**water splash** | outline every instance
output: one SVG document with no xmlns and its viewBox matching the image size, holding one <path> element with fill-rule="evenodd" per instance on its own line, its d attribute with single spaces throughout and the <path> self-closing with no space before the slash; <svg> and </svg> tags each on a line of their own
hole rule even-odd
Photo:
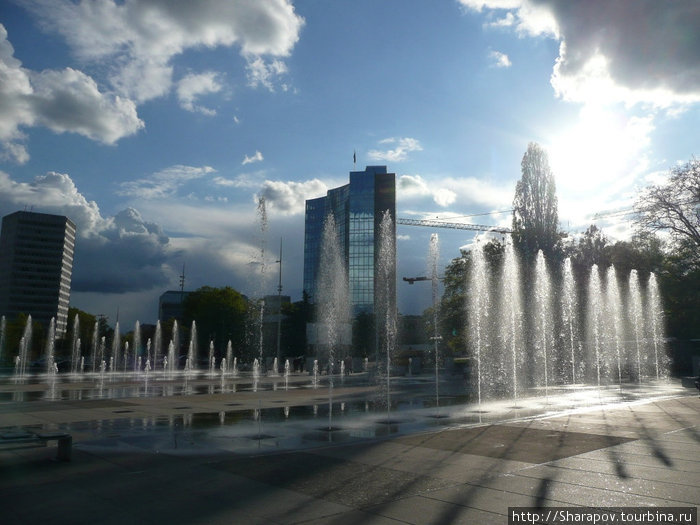
<svg viewBox="0 0 700 525">
<path fill-rule="evenodd" d="M 112 366 L 110 367 L 113 372 L 116 372 L 116 369 L 120 361 L 120 357 L 121 339 L 119 322 L 117 321 L 115 324 L 114 333 L 112 343 Z"/>
<path fill-rule="evenodd" d="M 664 326 L 663 309 L 657 281 L 655 273 L 652 272 L 649 277 L 648 290 L 648 324 L 651 329 L 651 335 L 654 352 L 656 380 L 666 376 L 668 365 L 665 353 L 664 340 Z"/>
<path fill-rule="evenodd" d="M 469 342 L 476 366 L 476 381 L 478 403 L 481 407 L 482 397 L 483 364 L 482 359 L 486 347 L 488 343 L 486 327 L 488 322 L 489 312 L 489 298 L 490 280 L 488 274 L 482 245 L 478 241 L 472 251 L 472 262 L 468 286 L 468 304 L 470 320 L 470 331 Z"/>
<path fill-rule="evenodd" d="M 230 367 L 233 362 L 233 353 L 232 344 L 231 340 L 228 340 L 227 344 L 226 355 L 226 360 Z"/>
<path fill-rule="evenodd" d="M 71 373 L 74 374 L 78 373 L 80 358 L 80 328 L 79 317 L 77 313 L 74 317 L 73 323 L 71 343 Z"/>
<path fill-rule="evenodd" d="M 140 371 L 141 367 L 142 356 L 141 347 L 141 334 L 140 325 L 139 321 L 136 321 L 133 336 L 133 352 L 135 369 L 133 370 L 136 372 Z"/>
<path fill-rule="evenodd" d="M 568 346 L 567 350 L 570 358 L 571 383 L 576 384 L 581 375 L 577 376 L 577 367 L 581 367 L 581 363 L 577 358 L 577 349 L 580 353 L 579 327 L 578 316 L 578 305 L 576 288 L 576 284 L 573 273 L 571 259 L 567 257 L 564 262 L 562 284 L 561 307 L 564 332 L 564 340 Z"/>
<path fill-rule="evenodd" d="M 549 369 L 551 365 L 550 352 L 552 346 L 551 342 L 552 338 L 551 291 L 551 285 L 546 263 L 542 250 L 539 250 L 537 255 L 535 271 L 535 335 L 534 339 L 536 356 L 539 360 L 542 366 L 538 370 L 540 377 L 544 381 L 545 395 L 548 401 L 550 376 Z"/>
<path fill-rule="evenodd" d="M 57 370 L 56 366 L 54 353 L 55 343 L 55 318 L 52 317 L 49 323 L 49 327 L 46 340 L 45 350 L 45 354 L 46 364 L 47 368 L 46 371 L 49 376 L 55 376 Z"/>
<path fill-rule="evenodd" d="M 522 320 L 523 314 L 520 288 L 521 282 L 519 265 L 513 245 L 510 242 L 506 244 L 503 268 L 501 302 L 500 306 L 501 318 L 505 320 L 505 329 L 502 333 L 504 355 L 510 354 L 511 364 L 512 396 L 517 407 L 518 393 L 518 380 L 522 363 Z"/>
<path fill-rule="evenodd" d="M 170 376 L 171 376 L 177 371 L 180 348 L 179 326 L 177 320 L 174 320 L 172 328 L 171 339 L 168 348 L 168 361 L 167 370 Z"/>
<path fill-rule="evenodd" d="M 437 233 L 433 233 L 430 237 L 428 256 L 428 270 L 431 282 L 432 305 L 433 311 L 433 334 L 432 338 L 434 349 L 435 392 L 436 406 L 438 410 L 440 405 L 439 398 L 439 355 L 438 346 L 440 338 L 438 321 L 439 287 L 438 267 L 439 257 L 439 238 Z"/>
<path fill-rule="evenodd" d="M 29 351 L 32 345 L 33 331 L 32 316 L 28 314 L 26 321 L 23 334 L 20 340 L 18 358 L 15 362 L 16 377 L 20 379 L 24 379 L 26 372 L 26 367 Z"/>
<path fill-rule="evenodd" d="M 190 336 L 190 340 L 188 348 L 187 361 L 189 364 L 188 371 L 193 372 L 197 370 L 198 349 L 197 338 L 197 332 L 196 323 L 193 319 L 191 326 Z"/>
<path fill-rule="evenodd" d="M 257 210 L 260 228 L 260 244 L 259 259 L 260 277 L 258 282 L 260 289 L 259 297 L 261 297 L 259 301 L 259 309 L 257 323 L 258 349 L 258 355 L 261 362 L 264 356 L 264 333 L 263 326 L 265 307 L 265 302 L 263 298 L 267 280 L 266 271 L 266 235 L 268 227 L 268 220 L 266 210 L 266 202 L 265 197 L 261 196 L 258 198 Z"/>
<path fill-rule="evenodd" d="M 152 365 L 154 370 L 156 369 L 160 360 L 160 356 L 162 352 L 163 339 L 162 334 L 162 330 L 160 320 L 156 321 L 156 326 L 153 340 L 152 349 L 153 354 L 152 357 Z"/>
<path fill-rule="evenodd" d="M 5 348 L 6 332 L 6 318 L 3 314 L 0 318 L 0 363 L 2 363 Z"/>
<path fill-rule="evenodd" d="M 317 307 L 324 337 L 322 343 L 325 348 L 327 361 L 329 384 L 328 394 L 329 400 L 329 410 L 328 429 L 332 429 L 332 405 L 334 381 L 333 373 L 342 341 L 342 334 L 350 319 L 348 283 L 344 259 L 338 232 L 335 221 L 332 215 L 327 215 L 322 233 L 319 283 L 317 297 Z"/>
<path fill-rule="evenodd" d="M 92 340 L 92 371 L 94 374 L 97 370 L 98 362 L 99 338 L 99 326 L 98 321 L 95 321 L 93 329 Z"/>
<path fill-rule="evenodd" d="M 377 319 L 383 318 L 382 329 L 380 336 L 380 343 L 384 346 L 385 362 L 387 421 L 389 420 L 391 404 L 391 364 L 396 348 L 397 327 L 396 321 L 395 286 L 396 264 L 395 227 L 390 213 L 387 209 L 382 216 L 379 228 L 379 249 L 377 263 L 377 272 L 380 280 L 375 288 L 379 294 L 377 303 L 379 307 Z M 340 364 L 344 372 L 344 362 Z"/>
<path fill-rule="evenodd" d="M 601 382 L 601 368 L 603 337 L 604 306 L 603 301 L 602 287 L 599 274 L 598 266 L 595 263 L 591 268 L 590 272 L 588 302 L 588 328 L 590 344 L 593 351 L 592 357 L 597 377 L 597 385 L 600 386 Z"/>
<path fill-rule="evenodd" d="M 642 380 L 642 365 L 641 348 L 643 343 L 644 325 L 644 318 L 642 308 L 642 302 L 641 293 L 637 271 L 633 269 L 630 273 L 629 282 L 629 300 L 628 302 L 630 310 L 635 343 L 638 381 L 640 384 Z"/>
<path fill-rule="evenodd" d="M 612 357 L 616 363 L 618 384 L 622 386 L 622 341 L 623 337 L 622 326 L 622 310 L 620 293 L 617 280 L 616 269 L 612 265 L 608 267 L 606 275 L 606 317 L 607 343 L 608 349 L 605 354 Z"/>
</svg>

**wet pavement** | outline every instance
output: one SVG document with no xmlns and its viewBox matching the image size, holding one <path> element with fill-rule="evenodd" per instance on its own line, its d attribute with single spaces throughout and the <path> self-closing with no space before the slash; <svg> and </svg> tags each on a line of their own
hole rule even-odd
<svg viewBox="0 0 700 525">
<path fill-rule="evenodd" d="M 331 412 L 327 384 L 311 389 L 307 378 L 296 378 L 285 386 L 270 381 L 256 388 L 243 381 L 233 387 L 203 380 L 176 395 L 133 396 L 133 385 L 122 385 L 100 395 L 86 395 L 95 385 L 61 386 L 54 400 L 46 398 L 46 385 L 22 385 L 31 401 L 0 400 L 1 429 L 68 430 L 74 437 L 72 462 L 56 462 L 54 447 L 0 450 L 0 510 L 6 523 L 507 523 L 508 507 L 594 506 L 599 507 L 659 506 L 698 507 L 700 500 L 700 400 L 697 393 L 673 383 L 597 388 L 578 386 L 549 391 L 547 397 L 531 391 L 526 398 L 471 404 L 457 381 L 441 385 L 439 400 L 427 378 L 400 378 L 392 383 L 392 403 L 388 409 L 375 388 L 361 378 L 333 386 Z M 0 392 L 10 393 L 10 386 L 2 384 Z M 82 400 L 69 392 L 82 392 Z"/>
</svg>

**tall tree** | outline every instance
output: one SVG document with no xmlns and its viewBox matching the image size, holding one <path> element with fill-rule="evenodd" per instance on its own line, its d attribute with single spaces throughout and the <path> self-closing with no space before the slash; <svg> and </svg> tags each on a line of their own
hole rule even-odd
<svg viewBox="0 0 700 525">
<path fill-rule="evenodd" d="M 537 143 L 530 143 L 521 163 L 521 169 L 522 175 L 516 186 L 513 208 L 512 228 L 514 245 L 522 257 L 526 260 L 533 260 L 540 248 L 550 260 L 560 249 L 560 236 L 558 230 L 558 209 L 555 182 L 549 164 L 546 152 Z"/>
<path fill-rule="evenodd" d="M 668 180 L 665 184 L 651 185 L 640 193 L 635 204 L 635 211 L 639 214 L 636 222 L 637 226 L 644 230 L 651 231 L 668 230 L 676 242 L 688 241 L 692 243 L 685 248 L 691 247 L 696 254 L 700 254 L 700 161 L 693 159 L 684 165 L 671 170 Z"/>
<path fill-rule="evenodd" d="M 184 319 L 186 326 L 190 326 L 192 320 L 196 322 L 198 341 L 200 352 L 209 346 L 209 341 L 213 341 L 218 355 L 223 355 L 228 340 L 231 340 L 236 355 L 240 355 L 245 339 L 245 324 L 247 308 L 247 302 L 245 297 L 231 287 L 216 288 L 205 286 L 189 294 L 184 300 Z"/>
</svg>

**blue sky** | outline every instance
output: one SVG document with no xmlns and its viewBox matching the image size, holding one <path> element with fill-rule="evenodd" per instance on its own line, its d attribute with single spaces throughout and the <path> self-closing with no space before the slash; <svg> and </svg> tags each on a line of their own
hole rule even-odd
<svg viewBox="0 0 700 525">
<path fill-rule="evenodd" d="M 383 163 L 397 175 L 399 217 L 440 218 L 508 226 L 511 215 L 462 216 L 509 209 L 526 147 L 533 140 L 547 149 L 557 183 L 561 227 L 574 234 L 587 228 L 595 212 L 628 207 L 639 188 L 662 179 L 669 168 L 696 155 L 700 94 L 700 4 L 693 0 L 659 4 L 656 0 L 466 0 L 248 1 L 210 0 L 201 2 L 32 0 L 1 3 L 0 16 L 0 214 L 24 209 L 69 215 L 79 227 L 72 295 L 72 305 L 115 319 L 118 307 L 122 323 L 154 322 L 161 291 L 177 288 L 182 265 L 186 264 L 187 288 L 230 285 L 247 294 L 275 293 L 279 238 L 284 241 L 284 289 L 295 301 L 301 297 L 304 201 L 346 182 L 355 150 L 358 168 Z M 399 277 L 424 275 L 431 230 L 406 226 L 398 228 Z M 399 303 L 403 313 L 419 313 L 430 301 L 430 289 L 399 284 Z M 474 233 L 439 230 L 443 265 L 474 240 Z M 628 222 L 598 222 L 610 238 L 621 239 L 631 234 Z M 256 212 L 256 198 L 266 196 L 269 227 L 263 237 Z M 262 284 L 256 261 L 263 238 L 267 244 L 267 280 Z"/>
</svg>

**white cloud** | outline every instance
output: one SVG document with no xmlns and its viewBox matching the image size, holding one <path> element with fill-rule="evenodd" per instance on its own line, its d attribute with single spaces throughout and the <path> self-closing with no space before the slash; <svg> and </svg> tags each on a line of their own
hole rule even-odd
<svg viewBox="0 0 700 525">
<path fill-rule="evenodd" d="M 146 178 L 121 183 L 117 195 L 133 197 L 143 199 L 160 199 L 174 195 L 181 186 L 192 180 L 199 179 L 209 174 L 217 172 L 214 168 L 208 166 L 196 167 L 180 165 L 175 165 L 155 173 Z"/>
<path fill-rule="evenodd" d="M 13 181 L 8 174 L 0 172 L 0 214 L 5 215 L 21 209 L 30 204 L 35 212 L 65 215 L 76 224 L 77 235 L 73 271 L 72 290 L 114 293 L 149 289 L 166 283 L 167 270 L 166 265 L 173 254 L 168 239 L 159 225 L 144 220 L 134 208 L 124 209 L 113 217 L 103 217 L 96 203 L 88 200 L 80 193 L 69 175 L 53 172 L 37 177 L 30 183 Z"/>
<path fill-rule="evenodd" d="M 488 54 L 492 62 L 491 66 L 497 68 L 509 68 L 512 64 L 507 54 L 497 51 L 492 51 Z"/>
<path fill-rule="evenodd" d="M 407 200 L 429 196 L 437 204 L 442 207 L 448 206 L 454 203 L 456 199 L 456 195 L 452 190 L 442 187 L 431 186 L 428 182 L 418 175 L 400 175 L 397 185 L 398 196 L 403 200 Z"/>
<path fill-rule="evenodd" d="M 270 91 L 274 91 L 274 83 L 278 78 L 287 73 L 287 67 L 285 63 L 280 60 L 276 59 L 267 62 L 258 56 L 248 57 L 247 60 L 246 70 L 248 79 L 248 86 L 255 88 L 262 86 Z M 283 85 L 283 90 L 286 91 L 288 89 Z"/>
<path fill-rule="evenodd" d="M 282 58 L 288 56 L 298 40 L 304 20 L 294 12 L 294 6 L 287 0 L 251 1 L 207 0 L 196 2 L 171 2 L 164 0 L 129 0 L 122 2 L 107 0 L 74 2 L 66 0 L 36 0 L 27 6 L 41 19 L 47 29 L 62 34 L 77 57 L 87 62 L 109 61 L 112 67 L 111 80 L 113 86 L 126 96 L 141 102 L 166 94 L 171 88 L 173 71 L 171 59 L 189 49 L 239 46 L 242 54 L 248 62 L 255 62 L 255 57 L 270 56 Z"/>
<path fill-rule="evenodd" d="M 288 182 L 265 180 L 259 194 L 265 198 L 266 205 L 286 215 L 294 215 L 304 213 L 305 209 L 305 200 L 323 196 L 327 193 L 328 187 L 325 183 L 317 179 L 301 182 L 296 182 L 292 181 Z"/>
<path fill-rule="evenodd" d="M 266 173 L 263 169 L 259 171 L 250 173 L 243 173 L 238 175 L 234 178 L 230 179 L 223 177 L 213 177 L 212 182 L 216 185 L 222 187 L 228 187 L 252 189 L 258 189 L 263 181 Z"/>
<path fill-rule="evenodd" d="M 255 154 L 251 156 L 245 155 L 241 165 L 244 165 L 263 161 L 265 159 L 264 158 L 261 152 L 256 150 Z"/>
<path fill-rule="evenodd" d="M 444 177 L 438 178 L 439 182 L 429 181 L 418 175 L 401 175 L 397 183 L 397 192 L 402 201 L 418 200 L 424 198 L 430 198 L 437 205 L 444 208 L 459 202 L 460 204 L 486 207 L 492 209 L 504 209 L 510 206 L 512 201 L 514 188 L 510 186 L 496 186 L 482 180 L 471 177 L 462 178 Z"/>
<path fill-rule="evenodd" d="M 408 153 L 415 151 L 422 151 L 422 147 L 417 139 L 407 137 L 403 138 L 389 138 L 381 140 L 378 144 L 389 144 L 396 145 L 395 149 L 381 150 L 373 149 L 368 152 L 368 157 L 374 161 L 400 162 L 407 158 Z"/>
<path fill-rule="evenodd" d="M 212 116 L 216 114 L 215 110 L 196 104 L 196 100 L 203 95 L 221 92 L 223 86 L 219 80 L 219 75 L 212 71 L 199 74 L 189 74 L 184 77 L 178 82 L 177 95 L 181 106 L 188 111 L 201 113 L 205 115 Z"/>
<path fill-rule="evenodd" d="M 138 118 L 134 102 L 114 94 L 101 92 L 94 79 L 72 68 L 35 72 L 25 69 L 14 56 L 14 49 L 8 40 L 5 28 L 0 24 L 0 133 L 1 157 L 21 163 L 26 162 L 30 157 L 22 142 L 26 139 L 21 129 L 25 127 L 44 126 L 58 133 L 73 132 L 107 144 L 113 144 L 121 138 L 136 133 L 145 124 Z"/>
</svg>

